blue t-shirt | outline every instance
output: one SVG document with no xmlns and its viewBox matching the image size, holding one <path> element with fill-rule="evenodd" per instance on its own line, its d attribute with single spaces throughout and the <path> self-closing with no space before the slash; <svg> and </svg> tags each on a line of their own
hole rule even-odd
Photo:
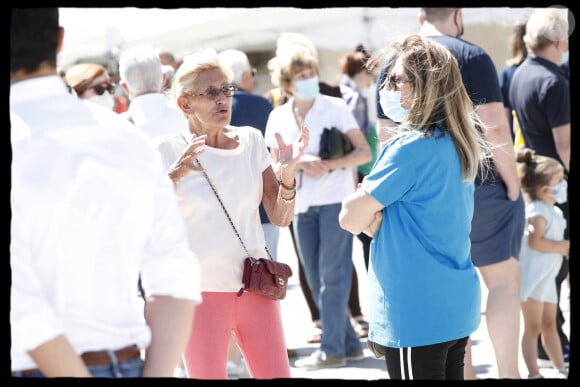
<svg viewBox="0 0 580 387">
<path fill-rule="evenodd" d="M 234 93 L 232 104 L 232 110 L 231 125 L 236 126 L 250 126 L 260 130 L 264 136 L 267 121 L 270 113 L 272 110 L 272 104 L 265 98 L 259 95 L 250 94 L 244 90 L 240 89 Z M 271 223 L 262 204 L 260 204 L 259 209 L 261 223 Z"/>
<path fill-rule="evenodd" d="M 370 340 L 388 347 L 404 347 L 434 344 L 468 336 L 478 328 L 480 321 L 481 293 L 479 279 L 470 256 L 470 234 L 474 205 L 474 183 L 462 181 L 459 157 L 450 135 L 437 129 L 433 137 L 422 138 L 419 130 L 398 135 L 386 145 L 369 175 L 363 179 L 362 188 L 384 205 L 382 225 L 372 241 L 369 272 L 370 316 Z"/>
<path fill-rule="evenodd" d="M 532 56 L 528 56 L 515 72 L 512 81 L 509 92 L 510 100 L 518 118 L 526 146 L 534 150 L 537 154 L 552 157 L 562 162 L 556 150 L 552 128 L 570 123 L 571 118 L 570 107 L 570 92 L 569 83 L 561 67 L 543 58 Z"/>
</svg>

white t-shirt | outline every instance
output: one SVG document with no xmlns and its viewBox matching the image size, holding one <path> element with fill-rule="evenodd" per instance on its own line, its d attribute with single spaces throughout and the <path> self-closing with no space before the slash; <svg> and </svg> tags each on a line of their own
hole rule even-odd
<svg viewBox="0 0 580 387">
<path fill-rule="evenodd" d="M 202 291 L 217 292 L 237 292 L 242 286 L 242 276 L 243 262 L 247 255 L 209 184 L 202 173 L 192 172 L 178 183 L 176 187 L 178 202 L 185 220 L 190 248 L 194 251 L 200 262 L 201 284 Z M 271 164 L 271 159 L 260 130 L 250 127 L 238 127 L 239 145 L 236 149 L 219 149 L 204 145 L 204 153 L 199 156 L 199 161 L 205 169 L 232 219 L 250 255 L 257 258 L 266 257 L 265 241 L 258 210 L 262 198 L 263 188 L 262 174 Z M 185 131 L 180 134 L 163 139 L 158 146 L 167 168 L 181 155 L 191 136 L 190 131 Z"/>
<path fill-rule="evenodd" d="M 562 255 L 555 252 L 542 252 L 534 249 L 529 246 L 529 233 L 526 227 L 522 240 L 521 252 L 519 258 L 521 275 L 520 298 L 522 302 L 532 298 L 540 302 L 558 303 L 558 299 L 555 279 L 562 264 Z M 544 218 L 546 222 L 546 226 L 544 232 L 544 237 L 550 240 L 559 241 L 563 240 L 566 227 L 566 221 L 561 209 L 554 205 L 551 206 L 540 200 L 534 200 L 526 206 L 526 221 L 533 217 L 540 216 Z"/>
<path fill-rule="evenodd" d="M 137 286 L 140 273 L 147 295 L 165 295 L 201 301 L 197 260 L 189 249 L 173 186 L 162 166 L 161 159 L 152 141 L 113 111 L 68 94 L 61 77 L 54 75 L 13 83 L 10 92 L 10 109 L 18 129 L 12 138 L 13 160 L 12 168 L 10 261 L 12 274 L 10 322 L 11 326 L 11 364 L 13 372 L 37 367 L 27 352 L 60 334 L 64 335 L 77 353 L 106 349 L 114 350 L 135 344 L 144 349 L 150 344 L 151 333 L 143 318 L 143 304 Z"/>
<path fill-rule="evenodd" d="M 355 185 L 352 168 L 346 168 L 333 171 L 317 178 L 308 177 L 301 172 L 297 173 L 297 191 L 295 207 L 295 214 L 306 212 L 310 206 L 315 206 L 339 203 L 347 196 L 353 192 Z M 313 105 L 304 119 L 304 124 L 308 127 L 310 134 L 310 140 L 303 157 L 313 156 L 318 157 L 319 151 L 319 140 L 324 128 L 335 127 L 344 133 L 352 129 L 359 129 L 358 123 L 343 99 L 324 95 L 318 94 Z M 279 131 L 286 143 L 294 142 L 301 133 L 292 111 L 293 97 L 288 102 L 274 109 L 269 116 L 265 132 L 265 139 L 267 146 L 273 149 L 278 147 L 274 134 Z"/>
</svg>

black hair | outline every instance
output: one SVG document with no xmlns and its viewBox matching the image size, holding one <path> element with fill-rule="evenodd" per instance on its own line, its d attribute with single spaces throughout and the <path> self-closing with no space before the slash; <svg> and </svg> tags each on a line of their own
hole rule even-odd
<svg viewBox="0 0 580 387">
<path fill-rule="evenodd" d="M 27 73 L 31 73 L 37 70 L 42 63 L 46 63 L 55 68 L 57 63 L 57 51 L 59 40 L 59 13 L 58 8 L 13 8 L 11 11 L 10 30 L 10 69 L 11 73 L 21 70 Z"/>
</svg>

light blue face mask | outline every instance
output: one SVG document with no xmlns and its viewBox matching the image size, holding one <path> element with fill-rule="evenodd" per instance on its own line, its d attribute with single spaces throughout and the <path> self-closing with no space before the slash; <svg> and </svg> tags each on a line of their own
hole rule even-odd
<svg viewBox="0 0 580 387">
<path fill-rule="evenodd" d="M 314 99 L 319 92 L 319 80 L 317 76 L 304 80 L 300 80 L 296 82 L 296 89 L 297 87 L 296 95 L 299 99 L 306 100 L 310 100 Z"/>
<path fill-rule="evenodd" d="M 567 62 L 568 62 L 569 58 L 569 50 L 566 50 L 566 51 L 562 53 L 561 62 L 563 64 Z"/>
<path fill-rule="evenodd" d="M 555 186 L 549 186 L 549 188 L 551 188 L 555 190 L 555 192 L 550 195 L 557 203 L 561 204 L 566 202 L 567 200 L 567 181 L 563 179 L 560 183 Z"/>
<path fill-rule="evenodd" d="M 392 120 L 398 123 L 402 122 L 408 115 L 410 110 L 406 109 L 401 106 L 401 92 L 393 90 L 379 90 L 379 98 L 380 105 L 385 115 Z"/>
</svg>

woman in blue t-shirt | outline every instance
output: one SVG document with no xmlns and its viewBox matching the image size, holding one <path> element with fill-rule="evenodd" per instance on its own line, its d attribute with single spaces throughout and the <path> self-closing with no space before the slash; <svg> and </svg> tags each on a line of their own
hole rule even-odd
<svg viewBox="0 0 580 387">
<path fill-rule="evenodd" d="M 469 335 L 477 329 L 480 323 L 481 293 L 479 279 L 470 257 L 470 235 L 474 204 L 474 182 L 479 166 L 486 165 L 492 154 L 476 128 L 481 125 L 462 82 L 457 62 L 448 49 L 433 40 L 417 35 L 410 35 L 401 42 L 392 45 L 373 56 L 371 63 L 382 63 L 386 53 L 395 49 L 391 69 L 379 93 L 381 106 L 386 114 L 400 124 L 391 140 L 384 147 L 375 165 L 358 190 L 343 201 L 339 219 L 341 226 L 355 235 L 363 231 L 373 237 L 369 270 L 370 312 L 369 346 L 377 357 L 385 357 L 390 379 L 463 379 L 463 364 L 465 348 Z"/>
</svg>

